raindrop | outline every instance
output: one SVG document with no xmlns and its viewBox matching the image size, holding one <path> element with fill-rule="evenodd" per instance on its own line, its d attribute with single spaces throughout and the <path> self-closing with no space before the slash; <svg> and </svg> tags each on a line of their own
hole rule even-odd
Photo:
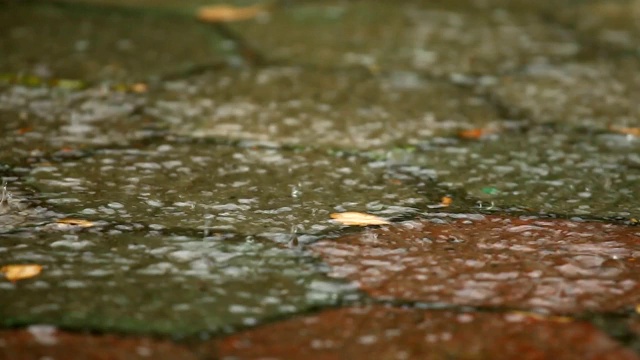
<svg viewBox="0 0 640 360">
<path fill-rule="evenodd" d="M 297 247 L 299 243 L 297 233 L 298 229 L 302 227 L 299 225 L 292 225 L 291 227 L 289 241 L 289 246 L 293 247 Z"/>
<path fill-rule="evenodd" d="M 204 216 L 204 223 L 203 238 L 207 238 L 209 235 L 210 229 L 212 229 L 211 224 L 215 216 L 211 214 L 208 214 Z"/>
<path fill-rule="evenodd" d="M 302 186 L 300 182 L 299 182 L 295 185 L 290 185 L 291 189 L 291 197 L 294 198 L 299 198 L 302 194 L 302 189 L 301 191 Z"/>
<path fill-rule="evenodd" d="M 365 345 L 369 345 L 374 344 L 377 340 L 377 336 L 375 335 L 363 335 L 365 336 L 360 336 L 358 340 L 359 343 Z"/>
<path fill-rule="evenodd" d="M 450 243 L 454 243 L 454 244 L 458 243 L 462 243 L 466 240 L 453 236 L 448 236 L 450 237 L 446 240 Z"/>
<path fill-rule="evenodd" d="M 8 207 L 7 187 L 7 180 L 5 179 L 3 179 L 2 184 L 2 190 L 0 196 L 0 209 L 7 207 Z M 5 206 L 5 200 L 7 200 L 7 204 Z"/>
</svg>

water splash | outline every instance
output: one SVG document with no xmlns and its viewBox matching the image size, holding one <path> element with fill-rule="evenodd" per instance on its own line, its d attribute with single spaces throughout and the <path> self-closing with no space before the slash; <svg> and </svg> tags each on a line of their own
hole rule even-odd
<svg viewBox="0 0 640 360">
<path fill-rule="evenodd" d="M 215 218 L 215 215 L 210 214 L 206 214 L 204 217 L 203 235 L 203 239 L 205 239 L 209 237 L 210 231 L 212 228 L 211 224 Z"/>
<path fill-rule="evenodd" d="M 290 185 L 291 189 L 291 197 L 294 198 L 300 198 L 302 194 L 302 185 L 299 181 L 296 185 Z"/>
<path fill-rule="evenodd" d="M 2 191 L 0 195 L 0 206 L 3 206 L 5 201 L 6 198 L 7 200 L 7 204 L 8 206 L 7 191 L 7 180 L 5 179 L 3 179 L 2 184 Z"/>
<path fill-rule="evenodd" d="M 7 180 L 3 177 L 2 184 L 2 189 L 0 193 L 0 214 L 6 213 L 10 210 L 10 206 L 9 202 L 12 197 L 11 193 L 7 191 Z"/>
</svg>

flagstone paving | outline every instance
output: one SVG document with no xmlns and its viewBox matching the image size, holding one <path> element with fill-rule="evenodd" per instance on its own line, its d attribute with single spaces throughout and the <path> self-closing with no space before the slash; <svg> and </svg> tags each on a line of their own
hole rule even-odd
<svg viewBox="0 0 640 360">
<path fill-rule="evenodd" d="M 634 310 L 634 304 L 640 303 L 640 288 L 636 276 L 640 232 L 639 228 L 591 222 L 574 222 L 562 220 L 514 218 L 476 215 L 458 218 L 438 217 L 421 221 L 410 221 L 393 226 L 370 230 L 332 240 L 315 242 L 310 248 L 320 255 L 331 266 L 334 276 L 352 279 L 363 289 L 376 298 L 411 300 L 435 303 L 529 309 L 544 312 L 567 314 L 594 311 Z"/>
<path fill-rule="evenodd" d="M 220 343 L 220 358 L 302 358 L 312 348 L 318 359 L 418 359 L 422 358 L 441 359 L 541 359 L 545 358 L 570 359 L 638 359 L 637 355 L 614 342 L 591 324 L 559 318 L 540 318 L 521 313 L 510 313 L 498 314 L 416 310 L 380 306 L 368 308 L 349 308 L 334 310 L 264 326 L 253 331 L 230 336 Z M 285 343 L 281 341 L 280 333 L 292 334 Z"/>
<path fill-rule="evenodd" d="M 639 229 L 640 131 L 640 0 L 531 2 L 522 0 L 384 1 L 283 1 L 253 20 L 213 26 L 192 18 L 202 0 L 4 1 L 0 8 L 0 265 L 39 264 L 43 271 L 33 278 L 0 282 L 0 359 L 70 358 L 103 359 L 171 358 L 448 359 L 636 359 L 640 351 Z M 332 212 L 359 211 L 388 219 L 391 224 L 371 227 L 343 226 L 331 219 Z"/>
</svg>

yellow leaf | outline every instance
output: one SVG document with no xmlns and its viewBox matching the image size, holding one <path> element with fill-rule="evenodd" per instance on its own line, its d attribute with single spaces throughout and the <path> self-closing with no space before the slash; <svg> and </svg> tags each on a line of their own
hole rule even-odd
<svg viewBox="0 0 640 360">
<path fill-rule="evenodd" d="M 444 207 L 446 207 L 450 205 L 453 201 L 453 199 L 449 196 L 443 196 L 441 200 L 441 205 Z"/>
<path fill-rule="evenodd" d="M 23 265 L 10 265 L 4 266 L 0 268 L 0 272 L 4 274 L 7 279 L 12 282 L 37 276 L 42 271 L 42 266 L 33 264 L 27 264 Z"/>
<path fill-rule="evenodd" d="M 622 134 L 635 136 L 636 137 L 640 137 L 640 128 L 636 127 L 621 127 L 612 125 L 608 127 L 611 131 Z"/>
<path fill-rule="evenodd" d="M 140 93 L 138 94 L 144 93 L 148 91 L 148 87 L 147 84 L 138 82 L 140 83 L 135 83 L 130 86 L 130 90 L 135 93 Z"/>
<path fill-rule="evenodd" d="M 196 18 L 204 22 L 214 23 L 223 22 L 229 22 L 245 20 L 254 18 L 267 10 L 267 6 L 263 4 L 257 4 L 252 6 L 242 7 L 237 7 L 229 5 L 217 5 L 205 6 L 198 9 L 196 13 Z"/>
<path fill-rule="evenodd" d="M 62 224 L 81 227 L 86 228 L 95 226 L 94 225 L 94 223 L 90 221 L 86 220 L 78 219 L 67 218 L 65 219 L 59 219 L 55 222 Z"/>
<path fill-rule="evenodd" d="M 390 222 L 380 217 L 373 215 L 364 213 L 354 212 L 346 212 L 342 213 L 334 213 L 330 214 L 331 218 L 339 222 L 344 225 L 350 226 L 354 225 L 358 226 L 379 225 L 389 224 Z"/>
</svg>

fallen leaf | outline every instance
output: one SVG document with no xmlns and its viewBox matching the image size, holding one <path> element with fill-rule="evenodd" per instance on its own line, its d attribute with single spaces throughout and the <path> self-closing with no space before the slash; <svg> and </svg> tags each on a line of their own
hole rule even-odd
<svg viewBox="0 0 640 360">
<path fill-rule="evenodd" d="M 331 218 L 339 222 L 344 225 L 351 226 L 358 226 L 379 225 L 390 224 L 390 222 L 380 217 L 373 215 L 364 213 L 354 212 L 344 212 L 342 213 L 334 213 L 330 214 Z"/>
<path fill-rule="evenodd" d="M 449 196 L 448 195 L 441 198 L 441 202 L 437 204 L 431 204 L 427 205 L 428 208 L 433 209 L 438 209 L 450 206 L 453 201 L 453 199 Z"/>
<path fill-rule="evenodd" d="M 83 228 L 93 227 L 94 223 L 90 221 L 86 220 L 78 219 L 67 218 L 65 219 L 57 219 L 56 223 L 74 226 L 85 227 Z"/>
<path fill-rule="evenodd" d="M 568 323 L 573 321 L 573 318 L 564 316 L 554 316 L 550 315 L 548 316 L 536 313 L 524 311 L 513 311 L 510 313 L 523 316 L 530 319 L 540 321 L 549 321 L 559 323 Z"/>
<path fill-rule="evenodd" d="M 31 278 L 37 276 L 42 271 L 42 266 L 33 264 L 26 264 L 22 265 L 10 265 L 4 266 L 0 268 L 0 272 L 4 274 L 7 280 L 14 282 L 25 279 Z"/>
<path fill-rule="evenodd" d="M 29 126 L 21 128 L 20 127 L 17 131 L 18 134 L 21 135 L 25 134 L 29 132 L 33 131 L 33 127 Z"/>
<path fill-rule="evenodd" d="M 443 196 L 441 200 L 441 205 L 445 207 L 449 206 L 453 201 L 453 199 L 449 196 Z"/>
<path fill-rule="evenodd" d="M 135 93 L 144 93 L 148 91 L 148 87 L 147 84 L 143 83 L 135 83 L 130 86 L 131 91 Z"/>
<path fill-rule="evenodd" d="M 197 10 L 196 14 L 196 18 L 204 22 L 214 23 L 239 21 L 251 19 L 266 11 L 267 11 L 267 6 L 263 4 L 257 4 L 252 6 L 242 7 L 237 7 L 229 5 L 215 5 L 202 7 Z"/>
<path fill-rule="evenodd" d="M 304 359 L 312 358 L 319 359 L 472 359 L 486 358 L 503 359 L 594 359 L 638 360 L 638 355 L 589 322 L 577 321 L 564 324 L 546 321 L 514 322 L 501 313 L 443 311 L 378 305 L 370 305 L 361 307 L 328 309 L 310 314 L 303 314 L 231 334 L 214 340 L 220 358 L 249 359 L 265 358 Z M 322 349 L 317 348 L 321 338 Z"/>
<path fill-rule="evenodd" d="M 483 137 L 498 132 L 494 129 L 478 128 L 474 129 L 464 130 L 458 133 L 458 137 L 465 139 L 478 139 Z"/>
<path fill-rule="evenodd" d="M 621 127 L 612 125 L 608 127 L 611 131 L 622 134 L 636 136 L 636 137 L 640 137 L 640 128 L 638 127 Z"/>
</svg>

